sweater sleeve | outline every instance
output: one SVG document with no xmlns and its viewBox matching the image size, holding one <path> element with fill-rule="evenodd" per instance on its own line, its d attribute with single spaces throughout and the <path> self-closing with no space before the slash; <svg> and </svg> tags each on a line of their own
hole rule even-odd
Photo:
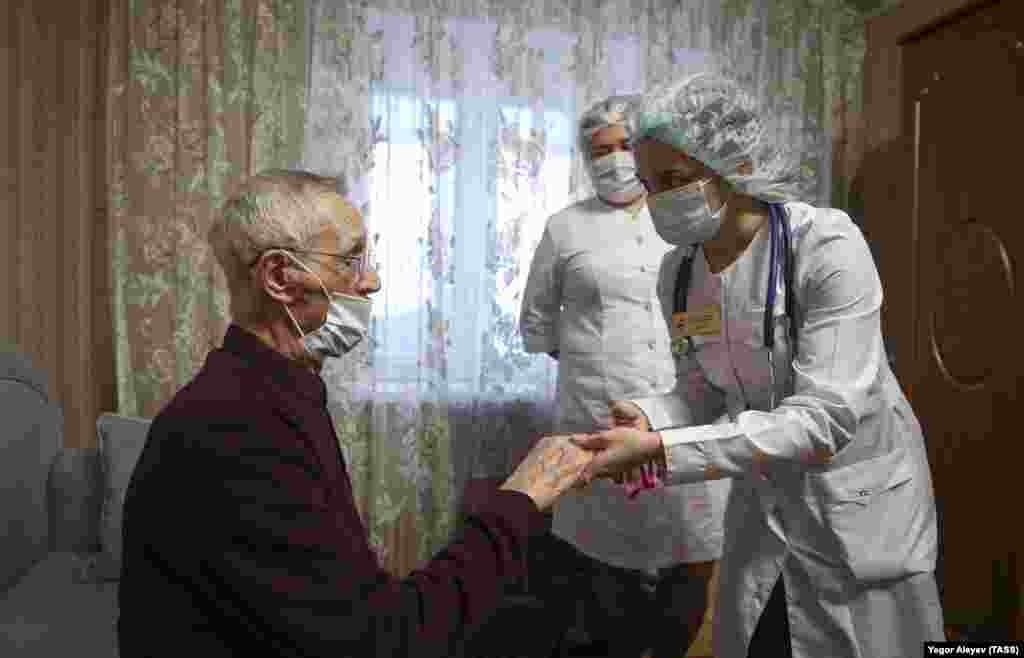
<svg viewBox="0 0 1024 658">
<path fill-rule="evenodd" d="M 219 444 L 242 446 L 240 453 L 213 455 L 205 504 L 197 510 L 202 528 L 201 545 L 196 552 L 200 572 L 213 575 L 206 583 L 208 599 L 216 601 L 219 610 L 261 634 L 275 655 L 360 656 L 449 656 L 471 628 L 495 609 L 505 583 L 525 577 L 528 539 L 544 528 L 543 516 L 530 498 L 518 492 L 498 491 L 479 513 L 469 518 L 463 533 L 408 578 L 395 578 L 378 565 L 352 501 L 332 498 L 324 486 L 317 460 L 297 448 L 290 451 L 279 442 L 266 439 L 268 428 L 241 423 L 231 426 L 222 423 L 215 432 Z"/>
</svg>

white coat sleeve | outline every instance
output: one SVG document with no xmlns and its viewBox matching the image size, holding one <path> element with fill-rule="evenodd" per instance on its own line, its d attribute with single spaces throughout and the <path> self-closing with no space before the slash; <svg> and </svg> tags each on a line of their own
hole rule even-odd
<svg viewBox="0 0 1024 658">
<path fill-rule="evenodd" d="M 533 258 L 524 291 L 520 317 L 520 330 L 524 343 L 524 350 L 528 353 L 549 353 L 559 349 L 558 331 L 562 297 L 562 276 L 563 268 L 559 258 L 557 246 L 548 227 L 544 232 Z"/>
<path fill-rule="evenodd" d="M 830 216 L 811 225 L 797 258 L 804 261 L 797 285 L 799 289 L 798 302 L 803 321 L 798 336 L 798 354 L 793 363 L 795 392 L 770 412 L 746 411 L 739 414 L 734 422 L 665 430 L 661 432 L 670 484 L 740 476 L 771 468 L 773 462 L 821 463 L 839 452 L 852 440 L 862 417 L 872 411 L 872 392 L 884 354 L 880 333 L 881 284 L 868 246 L 859 230 L 845 214 L 832 210 L 822 210 Z"/>
</svg>

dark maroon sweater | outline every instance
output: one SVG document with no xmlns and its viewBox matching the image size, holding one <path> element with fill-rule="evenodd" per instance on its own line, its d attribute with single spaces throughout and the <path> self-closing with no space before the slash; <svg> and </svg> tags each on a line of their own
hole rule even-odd
<svg viewBox="0 0 1024 658">
<path fill-rule="evenodd" d="M 231 325 L 221 348 L 212 352 L 194 380 L 183 388 L 154 420 L 124 504 L 123 559 L 118 630 L 122 658 L 146 656 L 176 658 L 263 655 L 344 658 L 454 655 L 469 630 L 494 610 L 505 585 L 525 578 L 528 539 L 544 530 L 543 516 L 527 495 L 498 490 L 484 510 L 470 517 L 460 536 L 419 571 L 400 581 L 380 568 L 355 506 L 351 485 L 326 406 L 325 388 L 317 375 L 292 363 L 246 331 Z"/>
</svg>

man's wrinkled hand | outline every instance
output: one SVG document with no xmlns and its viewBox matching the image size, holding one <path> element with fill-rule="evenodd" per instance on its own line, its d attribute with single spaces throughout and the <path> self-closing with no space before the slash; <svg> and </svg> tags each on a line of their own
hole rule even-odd
<svg viewBox="0 0 1024 658">
<path fill-rule="evenodd" d="M 663 449 L 660 434 L 642 431 L 631 427 L 619 426 L 605 431 L 589 435 L 581 435 L 571 439 L 575 444 L 594 453 L 593 461 L 584 470 L 583 476 L 585 480 L 602 477 L 615 478 L 620 477 L 649 462 L 663 458 Z"/>
<path fill-rule="evenodd" d="M 571 439 L 571 435 L 544 436 L 534 447 L 508 480 L 500 488 L 519 491 L 529 496 L 542 511 L 550 508 L 560 495 L 571 488 L 585 484 L 583 477 L 584 469 L 595 459 L 595 454 L 576 445 Z"/>
</svg>

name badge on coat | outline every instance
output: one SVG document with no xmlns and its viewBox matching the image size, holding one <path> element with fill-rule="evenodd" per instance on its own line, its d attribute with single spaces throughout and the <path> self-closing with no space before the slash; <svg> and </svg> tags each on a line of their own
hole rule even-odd
<svg viewBox="0 0 1024 658">
<path fill-rule="evenodd" d="M 717 336 L 721 334 L 721 307 L 717 304 L 711 304 L 689 311 L 672 313 L 671 321 L 672 351 L 676 354 L 687 352 L 690 347 L 690 338 L 694 336 Z"/>
</svg>

